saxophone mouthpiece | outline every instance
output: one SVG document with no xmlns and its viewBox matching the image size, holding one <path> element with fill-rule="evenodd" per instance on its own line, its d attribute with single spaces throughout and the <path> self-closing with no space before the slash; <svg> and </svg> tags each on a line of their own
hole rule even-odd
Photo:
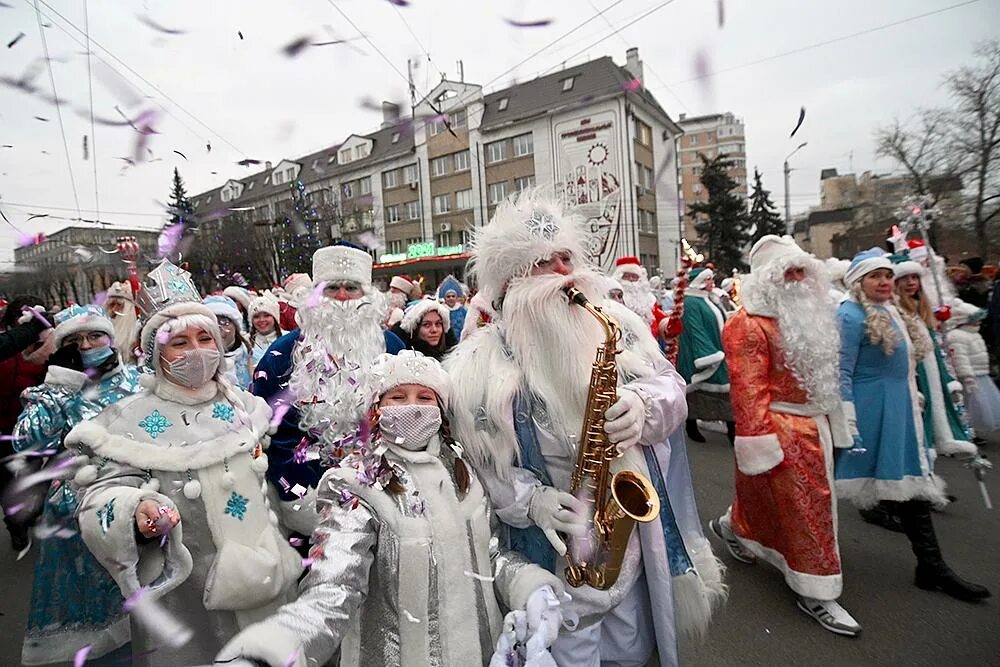
<svg viewBox="0 0 1000 667">
<path fill-rule="evenodd" d="M 585 295 L 577 288 L 571 285 L 568 285 L 562 289 L 566 294 L 569 300 L 581 306 L 585 306 L 589 302 Z"/>
</svg>

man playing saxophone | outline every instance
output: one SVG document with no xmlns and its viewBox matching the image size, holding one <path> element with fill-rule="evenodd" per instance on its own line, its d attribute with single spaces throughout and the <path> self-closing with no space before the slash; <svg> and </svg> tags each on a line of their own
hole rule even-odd
<svg viewBox="0 0 1000 667">
<path fill-rule="evenodd" d="M 706 628 L 713 604 L 724 596 L 718 565 L 700 528 L 685 450 L 670 447 L 667 438 L 687 417 L 683 380 L 665 359 L 643 320 L 622 306 L 602 297 L 608 292 L 607 279 L 589 265 L 585 251 L 592 243 L 581 222 L 538 191 L 526 191 L 499 206 L 490 222 L 477 234 L 471 267 L 481 292 L 491 303 L 499 316 L 460 345 L 445 362 L 455 387 L 449 404 L 455 434 L 486 485 L 499 516 L 508 526 L 510 546 L 562 578 L 582 565 L 586 574 L 570 591 L 567 614 L 580 616 L 576 629 L 564 630 L 550 650 L 558 665 L 645 665 L 655 650 L 661 665 L 676 665 L 678 634 L 698 634 Z M 602 489 L 573 483 L 590 452 L 606 446 L 610 449 Z M 630 505 L 643 518 L 625 522 L 613 539 L 602 539 L 598 526 L 622 505 Z M 629 493 L 631 500 L 609 501 L 611 478 L 625 481 L 618 493 Z M 597 397 L 602 409 L 586 411 Z M 577 498 L 568 491 L 581 486 Z"/>
</svg>

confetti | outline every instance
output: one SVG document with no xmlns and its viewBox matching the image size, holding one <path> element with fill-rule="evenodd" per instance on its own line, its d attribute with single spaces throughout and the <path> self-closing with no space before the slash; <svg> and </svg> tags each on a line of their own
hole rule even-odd
<svg viewBox="0 0 1000 667">
<path fill-rule="evenodd" d="M 282 48 L 282 52 L 289 57 L 295 57 L 310 44 L 311 38 L 307 36 L 303 36 L 294 40 Z"/>
<path fill-rule="evenodd" d="M 42 122 L 50 122 L 48 118 L 43 117 L 39 116 L 34 116 L 34 119 L 38 120 Z"/>
<path fill-rule="evenodd" d="M 796 133 L 799 129 L 803 123 L 805 118 L 806 113 L 806 109 L 803 105 L 800 109 L 800 112 L 798 120 L 795 126 L 790 135 L 790 138 L 794 137 Z"/>
<path fill-rule="evenodd" d="M 177 150 L 173 150 L 173 152 L 179 155 L 185 159 L 186 160 L 188 159 L 185 154 Z"/>
<path fill-rule="evenodd" d="M 158 239 L 158 253 L 161 258 L 166 257 L 174 252 L 182 237 L 184 232 L 184 223 L 180 223 L 166 225 L 161 232 Z"/>
<path fill-rule="evenodd" d="M 487 582 L 493 582 L 496 577 L 482 575 L 465 569 L 464 574 L 465 576 L 476 579 L 480 581 Z"/>
<path fill-rule="evenodd" d="M 207 141 L 206 146 L 206 151 L 210 153 L 212 149 L 211 143 Z"/>
<path fill-rule="evenodd" d="M 257 165 L 261 164 L 261 160 L 251 159 L 244 159 L 237 162 L 236 164 L 240 166 L 246 166 Z"/>
<path fill-rule="evenodd" d="M 25 38 L 25 33 L 21 32 L 16 36 L 7 44 L 7 48 L 9 49 L 16 45 L 24 36 Z"/>
<path fill-rule="evenodd" d="M 84 135 L 82 145 L 83 159 L 88 161 L 89 157 L 88 135 Z"/>
<path fill-rule="evenodd" d="M 238 35 L 240 39 L 240 40 L 244 40 L 244 36 L 242 32 L 240 31 L 238 31 Z"/>
<path fill-rule="evenodd" d="M 718 27 L 720 28 L 724 27 L 725 19 L 725 13 L 724 0 L 717 0 L 717 11 Z"/>
<path fill-rule="evenodd" d="M 403 613 L 406 620 L 412 623 L 420 623 L 421 621 L 417 618 L 412 615 L 407 609 L 402 609 Z"/>
<path fill-rule="evenodd" d="M 193 631 L 148 596 L 148 589 L 143 587 L 124 600 L 123 609 L 130 614 L 134 622 L 142 626 L 145 631 L 152 635 L 154 641 L 176 648 L 183 646 L 193 637 Z"/>
<path fill-rule="evenodd" d="M 157 23 L 147 16 L 141 15 L 137 15 L 138 20 L 149 27 L 164 34 L 177 35 L 185 34 L 186 31 L 177 29 L 168 28 Z"/>
<path fill-rule="evenodd" d="M 545 27 L 552 23 L 552 19 L 544 19 L 528 21 L 523 21 L 507 18 L 503 19 L 511 26 L 521 28 L 530 28 Z"/>
<path fill-rule="evenodd" d="M 302 559 L 302 568 L 307 569 L 311 568 L 312 564 L 313 564 L 314 560 L 313 558 L 306 558 Z"/>
<path fill-rule="evenodd" d="M 401 7 L 405 7 L 409 5 L 409 1 L 407 0 L 388 0 L 389 3 L 393 5 Z"/>
<path fill-rule="evenodd" d="M 291 493 L 300 498 L 306 495 L 308 491 L 308 489 L 299 484 L 295 484 L 291 489 Z"/>
<path fill-rule="evenodd" d="M 92 646 L 88 644 L 76 652 L 74 658 L 74 667 L 82 667 L 85 663 L 88 656 L 91 650 Z"/>
<path fill-rule="evenodd" d="M 294 547 L 298 547 L 302 545 L 305 541 L 301 538 L 295 537 L 289 537 L 288 540 L 289 544 Z"/>
<path fill-rule="evenodd" d="M 632 79 L 623 85 L 623 89 L 627 92 L 639 92 L 642 88 L 642 82 L 637 79 Z"/>
</svg>

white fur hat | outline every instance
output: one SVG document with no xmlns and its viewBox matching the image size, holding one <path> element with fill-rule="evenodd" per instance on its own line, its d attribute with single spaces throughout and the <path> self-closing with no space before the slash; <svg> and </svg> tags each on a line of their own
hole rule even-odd
<svg viewBox="0 0 1000 667">
<path fill-rule="evenodd" d="M 838 281 L 842 280 L 851 261 L 832 257 L 825 260 L 825 262 L 827 273 L 831 281 Z"/>
<path fill-rule="evenodd" d="M 389 283 L 389 287 L 402 291 L 408 295 L 414 286 L 413 282 L 405 276 L 400 275 L 398 276 L 393 276 Z"/>
<path fill-rule="evenodd" d="M 134 304 L 134 297 L 131 285 L 127 282 L 115 281 L 108 289 L 106 293 L 106 298 L 118 298 L 126 300 Z"/>
<path fill-rule="evenodd" d="M 283 285 L 283 289 L 290 295 L 294 296 L 299 289 L 308 289 L 312 287 L 312 280 L 308 273 L 294 273 L 285 278 Z"/>
<path fill-rule="evenodd" d="M 243 331 L 243 318 L 235 302 L 231 299 L 223 295 L 211 295 L 203 299 L 202 303 L 217 316 L 222 316 L 227 318 L 234 323 L 238 331 Z"/>
<path fill-rule="evenodd" d="M 714 273 L 711 269 L 705 268 L 695 268 L 689 274 L 689 289 L 702 289 L 709 279 L 714 278 Z"/>
<path fill-rule="evenodd" d="M 55 314 L 54 319 L 56 325 L 52 335 L 55 348 L 59 348 L 66 337 L 79 332 L 92 331 L 104 333 L 114 340 L 114 329 L 111 321 L 101 306 L 91 305 L 82 306 L 78 305 L 73 305 Z"/>
<path fill-rule="evenodd" d="M 431 311 L 437 311 L 442 320 L 445 333 L 450 329 L 450 312 L 448 307 L 432 298 L 426 298 L 412 303 L 405 309 L 403 317 L 399 326 L 411 336 L 418 327 L 424 316 Z"/>
<path fill-rule="evenodd" d="M 371 285 L 372 266 L 373 262 L 371 256 L 362 250 L 346 245 L 336 245 L 318 249 L 313 256 L 313 266 L 312 270 L 313 284 L 341 280 L 348 280 L 356 282 L 367 288 Z"/>
<path fill-rule="evenodd" d="M 879 269 L 889 269 L 894 275 L 895 269 L 886 252 L 876 247 L 866 251 L 860 252 L 852 259 L 848 268 L 844 276 L 844 283 L 849 287 L 869 273 Z"/>
<path fill-rule="evenodd" d="M 402 350 L 396 355 L 383 353 L 374 361 L 371 367 L 372 376 L 375 380 L 375 396 L 376 400 L 394 387 L 404 384 L 415 384 L 425 386 L 435 391 L 443 404 L 447 404 L 451 385 L 449 377 L 437 360 L 412 350 Z"/>
<path fill-rule="evenodd" d="M 511 279 L 525 276 L 538 261 L 547 259 L 557 252 L 569 252 L 577 265 L 588 263 L 585 247 L 588 241 L 581 217 L 570 213 L 551 195 L 543 195 L 541 189 L 525 190 L 499 203 L 490 222 L 479 230 L 473 242 L 473 256 L 470 262 L 470 269 L 478 281 L 480 289 L 492 298 L 502 295 Z"/>
<path fill-rule="evenodd" d="M 223 290 L 223 294 L 242 306 L 244 309 L 248 308 L 250 303 L 254 296 L 251 292 L 244 288 L 236 285 L 232 285 L 227 287 Z"/>
<path fill-rule="evenodd" d="M 758 272 L 772 262 L 780 258 L 797 256 L 808 257 L 806 253 L 799 247 L 791 236 L 765 235 L 754 244 L 749 253 L 750 273 Z"/>
<path fill-rule="evenodd" d="M 252 321 L 253 317 L 257 314 L 263 312 L 271 315 L 277 323 L 280 317 L 280 308 L 278 299 L 268 290 L 251 300 L 248 309 L 248 319 Z"/>
<path fill-rule="evenodd" d="M 184 315 L 203 315 L 212 324 L 208 332 L 216 339 L 220 351 L 224 350 L 221 338 L 221 333 L 217 325 L 215 314 L 206 306 L 199 302 L 179 302 L 167 306 L 154 314 L 147 320 L 142 329 L 141 336 L 141 349 L 150 359 L 149 363 L 156 364 L 154 352 L 157 346 L 157 342 L 154 337 L 159 329 L 164 325 L 175 319 Z"/>
<path fill-rule="evenodd" d="M 611 275 L 613 279 L 620 281 L 625 274 L 637 275 L 641 280 L 647 279 L 647 271 L 641 264 L 639 259 L 633 256 L 629 256 L 616 259 L 616 265 Z"/>
<path fill-rule="evenodd" d="M 895 264 L 894 269 L 894 278 L 898 280 L 903 277 L 911 275 L 923 276 L 924 271 L 924 267 L 917 262 L 911 260 L 907 260 Z"/>
</svg>

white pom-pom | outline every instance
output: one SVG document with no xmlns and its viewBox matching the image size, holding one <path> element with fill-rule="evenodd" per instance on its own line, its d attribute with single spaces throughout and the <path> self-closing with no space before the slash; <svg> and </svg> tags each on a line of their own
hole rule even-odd
<svg viewBox="0 0 1000 667">
<path fill-rule="evenodd" d="M 98 474 L 98 470 L 96 466 L 88 464 L 79 469 L 74 476 L 74 483 L 79 486 L 88 486 L 96 481 Z"/>
<path fill-rule="evenodd" d="M 84 466 L 90 463 L 90 457 L 85 454 L 78 454 L 73 459 L 73 464 L 77 466 Z"/>
<path fill-rule="evenodd" d="M 267 471 L 268 467 L 268 460 L 267 455 L 262 453 L 261 455 L 253 459 L 251 463 L 251 469 L 258 473 L 263 473 Z"/>
<path fill-rule="evenodd" d="M 229 490 L 233 489 L 235 485 L 235 480 L 233 475 L 231 471 L 227 470 L 222 474 L 222 485 L 224 489 Z"/>
<path fill-rule="evenodd" d="M 199 498 L 201 494 L 202 490 L 200 482 L 196 479 L 192 479 L 185 483 L 183 489 L 183 494 L 187 499 L 192 500 Z"/>
<path fill-rule="evenodd" d="M 154 492 L 158 492 L 160 488 L 160 483 L 158 479 L 154 477 L 152 477 L 144 483 L 141 488 L 147 490 Z"/>
<path fill-rule="evenodd" d="M 156 387 L 159 381 L 156 375 L 150 374 L 142 374 L 139 379 L 139 383 L 142 388 L 152 390 Z"/>
</svg>

